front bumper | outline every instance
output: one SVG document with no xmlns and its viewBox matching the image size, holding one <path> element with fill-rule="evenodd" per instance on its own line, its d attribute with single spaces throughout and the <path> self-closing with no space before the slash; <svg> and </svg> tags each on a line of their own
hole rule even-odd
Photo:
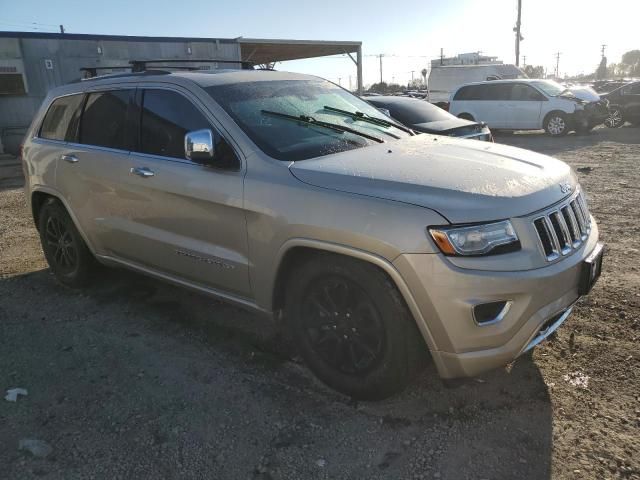
<svg viewBox="0 0 640 480">
<path fill-rule="evenodd" d="M 579 297 L 579 287 L 583 262 L 597 245 L 598 231 L 594 221 L 590 236 L 579 249 L 561 261 L 533 270 L 509 272 L 469 270 L 457 267 L 440 254 L 408 254 L 399 256 L 394 264 L 404 279 L 420 311 L 421 330 L 424 334 L 441 377 L 452 378 L 475 376 L 485 371 L 505 365 L 542 341 L 563 323 L 571 312 L 572 307 Z M 508 300 L 512 305 L 501 321 L 485 325 L 474 323 L 472 311 L 474 304 Z"/>
<path fill-rule="evenodd" d="M 574 128 L 592 128 L 600 124 L 602 124 L 607 117 L 609 113 L 606 103 L 602 101 L 589 103 L 585 106 L 584 110 L 577 110 L 573 115 L 573 124 Z"/>
</svg>

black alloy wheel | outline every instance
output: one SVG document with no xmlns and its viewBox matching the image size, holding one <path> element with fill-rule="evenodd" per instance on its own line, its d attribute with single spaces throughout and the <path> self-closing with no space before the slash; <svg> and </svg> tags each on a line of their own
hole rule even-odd
<svg viewBox="0 0 640 480">
<path fill-rule="evenodd" d="M 45 247 L 49 252 L 48 258 L 55 264 L 50 266 L 61 274 L 67 275 L 73 272 L 77 269 L 79 259 L 77 246 L 71 233 L 63 221 L 57 215 L 52 215 L 47 218 L 45 225 L 44 237 L 46 243 Z"/>
<path fill-rule="evenodd" d="M 373 301 L 362 288 L 349 279 L 335 275 L 319 277 L 311 283 L 303 300 L 302 309 L 305 332 L 308 337 L 309 343 L 317 355 L 340 372 L 351 375 L 365 375 L 378 365 L 384 355 L 385 341 L 385 331 L 380 314 Z"/>
</svg>

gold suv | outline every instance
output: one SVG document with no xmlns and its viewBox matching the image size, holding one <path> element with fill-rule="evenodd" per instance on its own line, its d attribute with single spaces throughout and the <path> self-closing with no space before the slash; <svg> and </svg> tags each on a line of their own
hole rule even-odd
<svg viewBox="0 0 640 480">
<path fill-rule="evenodd" d="M 225 70 L 214 73 L 145 72 L 101 77 L 52 89 L 34 120 L 23 146 L 26 192 L 51 270 L 64 285 L 81 286 L 89 279 L 95 262 L 129 268 L 269 315 L 282 311 L 291 336 L 310 368 L 329 386 L 357 398 L 382 398 L 402 389 L 419 369 L 427 349 L 443 379 L 470 376 L 506 364 L 547 337 L 567 318 L 576 299 L 588 292 L 599 275 L 603 249 L 584 194 L 569 167 L 561 161 L 528 151 L 479 141 L 417 134 L 338 86 L 320 78 L 274 71 Z"/>
</svg>

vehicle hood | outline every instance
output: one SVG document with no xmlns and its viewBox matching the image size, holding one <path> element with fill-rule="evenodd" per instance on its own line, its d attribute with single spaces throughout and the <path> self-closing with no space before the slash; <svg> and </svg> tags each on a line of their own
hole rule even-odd
<svg viewBox="0 0 640 480">
<path fill-rule="evenodd" d="M 418 131 L 439 132 L 444 132 L 458 128 L 463 127 L 476 125 L 476 123 L 468 120 L 463 119 L 459 119 L 455 117 L 447 120 L 443 120 L 413 124 L 412 123 L 411 127 Z"/>
<path fill-rule="evenodd" d="M 548 206 L 567 196 L 559 185 L 569 183 L 575 191 L 576 179 L 568 165 L 556 159 L 526 150 L 485 142 L 430 135 L 419 135 L 395 142 L 382 144 L 292 163 L 289 168 L 292 174 L 301 181 L 314 186 L 412 204 L 435 210 L 453 223 L 465 223 L 497 220 L 525 215 Z"/>
<path fill-rule="evenodd" d="M 575 87 L 570 87 L 569 89 L 571 93 L 579 99 L 588 102 L 596 102 L 600 101 L 601 97 L 595 90 L 590 87 L 577 86 Z"/>
</svg>

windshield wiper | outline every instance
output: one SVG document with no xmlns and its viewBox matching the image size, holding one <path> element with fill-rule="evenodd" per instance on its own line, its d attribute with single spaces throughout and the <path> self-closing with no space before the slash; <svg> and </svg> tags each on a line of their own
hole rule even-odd
<svg viewBox="0 0 640 480">
<path fill-rule="evenodd" d="M 381 126 L 391 127 L 391 126 L 401 130 L 411 135 L 415 135 L 412 130 L 404 126 L 400 125 L 395 122 L 389 121 L 382 119 L 372 117 L 364 113 L 359 111 L 353 112 L 333 107 L 327 106 L 323 106 L 324 110 L 330 111 L 342 114 L 351 117 L 355 121 L 359 120 L 362 121 Z"/>
<path fill-rule="evenodd" d="M 313 125 L 343 133 L 345 132 L 360 136 L 379 143 L 384 143 L 384 140 L 375 136 L 367 134 L 351 128 L 327 122 L 317 120 L 311 116 L 301 115 L 297 116 L 268 110 L 261 110 L 261 113 L 302 123 L 309 125 Z"/>
</svg>

